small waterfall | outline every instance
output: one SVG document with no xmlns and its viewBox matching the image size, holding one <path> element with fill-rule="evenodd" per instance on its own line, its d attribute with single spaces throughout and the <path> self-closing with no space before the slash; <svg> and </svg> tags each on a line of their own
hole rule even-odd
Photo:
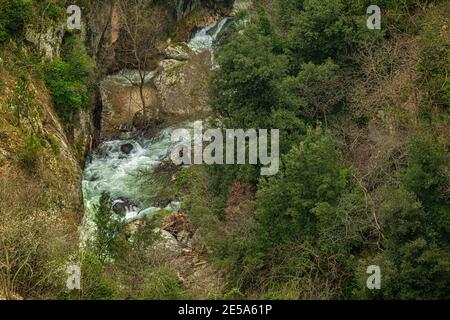
<svg viewBox="0 0 450 320">
<path fill-rule="evenodd" d="M 212 24 L 198 31 L 192 38 L 187 45 L 195 52 L 199 52 L 205 50 L 212 50 L 214 42 L 230 18 L 226 17 L 221 20 L 220 22 Z"/>
</svg>

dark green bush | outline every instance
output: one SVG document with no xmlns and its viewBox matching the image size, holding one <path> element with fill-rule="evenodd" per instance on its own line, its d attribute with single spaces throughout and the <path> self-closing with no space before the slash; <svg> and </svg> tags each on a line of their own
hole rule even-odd
<svg viewBox="0 0 450 320">
<path fill-rule="evenodd" d="M 47 85 L 51 91 L 53 99 L 56 109 L 61 117 L 65 120 L 70 120 L 73 114 L 87 105 L 88 99 L 88 91 L 84 83 L 74 77 L 71 66 L 66 62 L 58 60 L 50 63 L 45 71 L 45 77 Z"/>
<path fill-rule="evenodd" d="M 441 239 L 442 233 L 433 221 L 437 218 L 435 214 L 426 210 L 414 194 L 403 189 L 387 188 L 384 192 L 384 203 L 381 209 L 381 222 L 384 227 L 384 235 L 383 250 L 380 254 L 366 260 L 361 267 L 361 272 L 370 265 L 379 265 L 382 272 L 382 290 L 370 291 L 366 289 L 360 291 L 357 296 L 363 298 L 406 299 L 448 299 L 450 295 L 448 289 L 450 282 L 450 246 Z M 361 273 L 359 288 L 365 288 L 365 281 L 368 276 Z"/>
<path fill-rule="evenodd" d="M 95 73 L 95 66 L 93 61 L 87 54 L 84 47 L 79 38 L 75 36 L 70 36 L 65 42 L 63 46 L 63 60 L 56 60 L 51 62 L 44 70 L 44 77 L 47 85 L 50 89 L 57 112 L 66 122 L 70 121 L 75 113 L 81 109 L 88 107 L 90 93 L 89 88 Z"/>
<path fill-rule="evenodd" d="M 97 255 L 102 263 L 111 258 L 114 258 L 121 253 L 121 249 L 126 245 L 126 240 L 124 230 L 125 226 L 123 221 L 114 217 L 114 213 L 111 209 L 112 201 L 108 193 L 102 193 L 99 203 L 95 207 L 94 221 L 96 225 L 95 239 L 93 243 L 93 250 Z"/>
<path fill-rule="evenodd" d="M 96 254 L 85 250 L 81 255 L 81 298 L 85 300 L 104 300 L 113 299 L 114 297 L 115 290 L 113 282 L 107 278 L 104 266 Z"/>
<path fill-rule="evenodd" d="M 33 15 L 32 6 L 34 1 L 30 0 L 0 0 L 0 42 L 4 41 L 10 36 L 16 36 L 21 33 L 25 24 L 30 21 Z"/>
<path fill-rule="evenodd" d="M 166 268 L 159 268 L 146 280 L 143 291 L 139 298 L 143 300 L 179 300 L 183 299 L 183 290 L 177 277 L 176 273 Z"/>
<path fill-rule="evenodd" d="M 307 238 L 316 233 L 319 222 L 329 214 L 334 214 L 339 198 L 348 187 L 349 171 L 343 164 L 341 155 L 331 135 L 319 128 L 309 131 L 305 140 L 299 145 L 294 147 L 283 160 L 283 167 L 280 174 L 267 180 L 262 180 L 257 196 L 257 215 L 258 221 L 270 241 L 280 242 L 298 237 Z"/>
<path fill-rule="evenodd" d="M 448 25 L 448 14 L 449 7 L 447 2 L 431 10 L 429 15 L 421 22 L 420 40 L 422 45 L 420 54 L 419 69 L 423 75 L 421 81 L 425 84 L 425 88 L 428 94 L 428 98 L 432 104 L 446 107 L 448 112 L 450 106 L 449 101 L 450 99 L 448 75 L 448 71 L 450 67 L 450 47 L 448 43 L 448 39 L 450 31 L 442 26 Z"/>
<path fill-rule="evenodd" d="M 366 7 L 359 1 L 331 0 L 329 1 L 312 0 L 305 1 L 303 10 L 292 18 L 292 27 L 289 31 L 287 44 L 294 64 L 302 63 L 312 61 L 316 63 L 320 63 L 331 57 L 336 60 L 344 60 L 353 52 L 359 48 L 369 46 L 382 38 L 382 31 L 370 30 L 366 27 Z"/>
<path fill-rule="evenodd" d="M 282 105 L 286 108 L 293 111 L 297 111 L 299 115 L 314 123 L 319 119 L 326 120 L 327 115 L 331 113 L 336 107 L 345 98 L 345 88 L 339 66 L 329 59 L 322 64 L 317 65 L 312 63 L 302 64 L 301 70 L 296 77 L 288 77 L 282 83 L 283 92 L 285 92 L 282 99 Z"/>
</svg>

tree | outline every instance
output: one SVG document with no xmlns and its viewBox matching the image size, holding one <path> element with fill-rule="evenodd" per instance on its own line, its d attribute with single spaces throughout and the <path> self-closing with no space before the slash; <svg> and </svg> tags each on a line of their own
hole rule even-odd
<svg viewBox="0 0 450 320">
<path fill-rule="evenodd" d="M 263 231 L 270 241 L 280 242 L 298 237 L 305 239 L 315 234 L 323 215 L 333 214 L 340 197 L 348 187 L 349 171 L 342 163 L 342 156 L 330 134 L 319 127 L 308 131 L 306 138 L 299 145 L 295 146 L 283 160 L 282 170 L 278 175 L 266 180 L 261 181 L 257 195 L 257 219 Z"/>
<path fill-rule="evenodd" d="M 318 119 L 324 119 L 326 122 L 326 115 L 334 109 L 345 97 L 345 84 L 341 75 L 339 66 L 328 59 L 325 63 L 318 65 L 310 63 L 300 65 L 301 70 L 296 77 L 289 77 L 284 80 L 282 84 L 283 92 L 283 105 L 286 108 L 295 112 L 312 122 Z"/>
<path fill-rule="evenodd" d="M 382 32 L 368 30 L 365 26 L 366 17 L 365 14 L 365 7 L 361 5 L 361 1 L 334 0 L 327 1 L 315 0 L 305 0 L 303 6 L 303 10 L 292 19 L 292 27 L 289 31 L 287 40 L 288 48 L 291 53 L 293 64 L 309 62 L 321 63 L 328 58 L 332 58 L 336 60 L 344 59 L 349 53 L 353 52 L 362 45 L 367 45 L 376 40 L 382 35 Z"/>
<path fill-rule="evenodd" d="M 94 250 L 103 264 L 108 258 L 114 258 L 120 251 L 126 240 L 125 238 L 123 217 L 119 217 L 115 216 L 111 209 L 111 199 L 109 193 L 102 193 L 99 203 L 95 208 L 95 212 L 94 221 L 96 225 L 96 230 L 94 244 Z"/>
<path fill-rule="evenodd" d="M 121 31 L 118 58 L 122 65 L 127 68 L 137 71 L 139 79 L 137 83 L 132 77 L 127 76 L 124 72 L 123 74 L 131 84 L 139 86 L 139 92 L 144 118 L 147 118 L 148 113 L 144 88 L 150 73 L 154 68 L 155 58 L 158 53 L 158 43 L 164 28 L 162 22 L 164 18 L 163 11 L 155 5 L 156 1 L 140 0 L 125 0 L 117 2 L 119 19 L 122 27 Z"/>
<path fill-rule="evenodd" d="M 107 276 L 104 265 L 96 254 L 89 251 L 84 251 L 80 253 L 81 269 L 81 298 L 85 300 L 94 300 L 113 299 L 115 291 L 114 284 Z"/>
<path fill-rule="evenodd" d="M 384 235 L 386 239 L 383 243 L 384 250 L 372 258 L 365 260 L 365 267 L 372 264 L 380 265 L 382 272 L 382 290 L 375 293 L 364 290 L 356 295 L 364 298 L 371 297 L 376 297 L 388 299 L 448 299 L 450 295 L 448 289 L 450 282 L 450 246 L 441 240 L 441 234 L 432 222 L 433 214 L 426 211 L 415 195 L 402 188 L 398 189 L 388 188 L 384 190 L 384 201 L 381 211 L 381 217 Z M 362 282 L 363 278 L 361 278 L 360 288 L 365 287 Z"/>
<path fill-rule="evenodd" d="M 414 193 L 422 203 L 424 207 L 431 211 L 435 211 L 439 207 L 444 207 L 449 208 L 448 201 L 448 197 L 446 200 L 446 188 L 448 191 L 450 173 L 448 169 L 450 158 L 448 153 L 442 145 L 432 140 L 420 136 L 412 139 L 408 147 L 408 155 L 407 168 L 402 177 L 402 182 L 406 189 Z M 450 223 L 447 223 L 448 229 L 450 233 Z"/>
<path fill-rule="evenodd" d="M 292 26 L 294 16 L 295 18 L 299 14 L 302 9 L 303 11 L 304 1 L 302 0 L 275 0 L 275 5 L 277 16 L 277 21 L 279 22 L 280 28 L 283 32 L 288 31 Z"/>
<path fill-rule="evenodd" d="M 221 67 L 215 71 L 212 86 L 212 107 L 215 112 L 226 119 L 226 126 L 238 128 L 270 128 L 270 115 L 272 111 L 278 104 L 279 99 L 278 84 L 286 75 L 287 63 L 286 57 L 277 53 L 275 44 L 271 35 L 266 34 L 268 27 L 264 27 L 267 20 L 261 24 L 255 24 L 248 27 L 241 33 L 234 34 L 228 43 L 219 49 L 217 56 L 217 62 Z"/>
</svg>

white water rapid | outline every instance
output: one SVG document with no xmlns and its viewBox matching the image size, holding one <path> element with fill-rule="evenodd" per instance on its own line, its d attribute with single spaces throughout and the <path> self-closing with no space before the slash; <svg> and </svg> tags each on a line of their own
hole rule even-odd
<svg viewBox="0 0 450 320">
<path fill-rule="evenodd" d="M 198 31 L 190 41 L 187 45 L 195 52 L 199 52 L 205 50 L 212 50 L 213 45 L 218 36 L 221 32 L 230 18 L 224 18 L 218 23 L 212 24 Z"/>
</svg>

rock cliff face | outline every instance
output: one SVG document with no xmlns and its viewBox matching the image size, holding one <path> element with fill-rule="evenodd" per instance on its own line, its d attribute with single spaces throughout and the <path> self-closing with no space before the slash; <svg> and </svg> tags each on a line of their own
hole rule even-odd
<svg viewBox="0 0 450 320">
<path fill-rule="evenodd" d="M 130 81 L 130 74 L 121 76 L 125 66 L 121 66 L 115 57 L 115 52 L 122 52 L 122 43 L 118 40 L 122 27 L 117 16 L 117 10 L 112 2 L 97 5 L 92 12 L 92 19 L 88 24 L 87 38 L 100 64 L 104 66 L 107 74 L 100 83 L 101 113 L 101 124 L 100 137 L 110 139 L 125 136 L 135 129 L 136 119 L 143 119 L 145 123 L 177 119 L 179 120 L 194 117 L 202 117 L 209 113 L 207 84 L 211 67 L 211 56 L 208 51 L 200 52 L 194 52 L 187 46 L 188 32 L 182 36 L 177 35 L 175 40 L 160 41 L 157 46 L 160 53 L 155 54 L 154 60 L 159 62 L 155 70 L 147 70 L 148 78 L 143 88 L 143 97 L 140 96 L 139 79 Z M 195 26 L 204 27 L 221 19 L 218 15 L 209 15 L 217 8 L 231 5 L 231 1 L 203 1 L 199 0 L 183 1 L 174 0 L 168 10 L 172 12 L 174 19 L 169 27 L 179 32 L 177 25 L 186 25 L 191 31 Z M 125 73 L 137 73 L 137 70 L 125 70 Z M 95 10 L 100 10 L 102 14 L 94 14 Z M 145 108 L 142 102 L 142 97 L 145 101 Z"/>
<path fill-rule="evenodd" d="M 86 44 L 91 54 L 104 69 L 107 73 L 114 69 L 116 65 L 115 54 L 115 47 L 119 38 L 120 26 L 117 7 L 114 0 L 109 1 L 92 1 L 87 5 L 86 12 Z"/>
<path fill-rule="evenodd" d="M 225 8 L 229 7 L 233 4 L 234 0 L 173 0 L 173 8 L 177 21 L 179 21 L 186 17 L 197 9 L 202 8 L 206 8 L 214 10 L 221 8 Z"/>
<path fill-rule="evenodd" d="M 38 52 L 42 53 L 46 59 L 51 60 L 60 56 L 60 51 L 61 45 L 63 38 L 65 32 L 63 23 L 62 25 L 56 26 L 50 26 L 45 30 L 37 30 L 32 27 L 28 27 L 26 31 L 25 36 L 28 41 L 34 45 Z"/>
<path fill-rule="evenodd" d="M 83 213 L 81 186 L 81 171 L 74 145 L 69 142 L 59 119 L 54 111 L 48 91 L 40 80 L 34 79 L 32 75 L 27 75 L 27 82 L 26 89 L 18 93 L 17 84 L 19 79 L 9 71 L 0 66 L 0 77 L 4 80 L 0 88 L 0 178 L 9 177 L 17 181 L 27 181 L 33 185 L 34 193 L 45 195 L 48 202 L 36 209 L 51 212 L 55 210 L 62 216 L 67 217 L 73 224 L 68 223 L 68 227 L 72 232 L 76 231 L 77 221 L 80 221 Z M 0 189 L 0 199 L 8 199 L 8 193 L 20 194 L 26 190 L 19 185 L 11 182 L 9 189 Z M 24 105 L 21 114 L 17 113 L 18 103 L 26 95 L 28 104 Z M 10 203 L 12 209 L 18 203 Z"/>
<path fill-rule="evenodd" d="M 211 56 L 208 50 L 195 55 L 186 45 L 177 45 L 166 50 L 166 59 L 161 60 L 157 69 L 148 73 L 148 78 L 143 88 L 143 93 L 145 100 L 145 110 L 143 110 L 139 89 L 138 81 L 133 81 L 132 77 L 137 78 L 136 71 L 124 70 L 114 75 L 108 76 L 101 81 L 100 88 L 102 102 L 101 137 L 106 139 L 125 137 L 131 132 L 137 129 L 137 123 L 145 114 L 148 121 L 166 121 L 171 122 L 208 115 L 210 110 L 208 100 L 208 81 L 211 64 Z"/>
<path fill-rule="evenodd" d="M 140 93 L 140 88 L 136 81 L 131 80 L 137 76 L 135 71 L 124 70 L 116 74 L 105 77 L 100 84 L 100 90 L 102 102 L 101 123 L 101 138 L 112 139 L 124 137 L 136 130 L 136 123 L 145 114 L 150 119 L 158 117 L 158 110 L 159 104 L 156 90 L 152 82 L 153 75 L 149 73 L 149 78 L 143 86 L 143 94 L 145 101 L 146 108 L 144 111 Z"/>
<path fill-rule="evenodd" d="M 165 59 L 160 62 L 160 72 L 155 78 L 154 82 L 157 89 L 160 105 L 161 112 L 169 117 L 182 118 L 200 117 L 209 113 L 208 86 L 209 75 L 211 67 L 211 55 L 209 51 L 205 51 L 197 54 L 192 53 L 189 48 L 186 48 L 189 58 L 188 60 Z"/>
</svg>

